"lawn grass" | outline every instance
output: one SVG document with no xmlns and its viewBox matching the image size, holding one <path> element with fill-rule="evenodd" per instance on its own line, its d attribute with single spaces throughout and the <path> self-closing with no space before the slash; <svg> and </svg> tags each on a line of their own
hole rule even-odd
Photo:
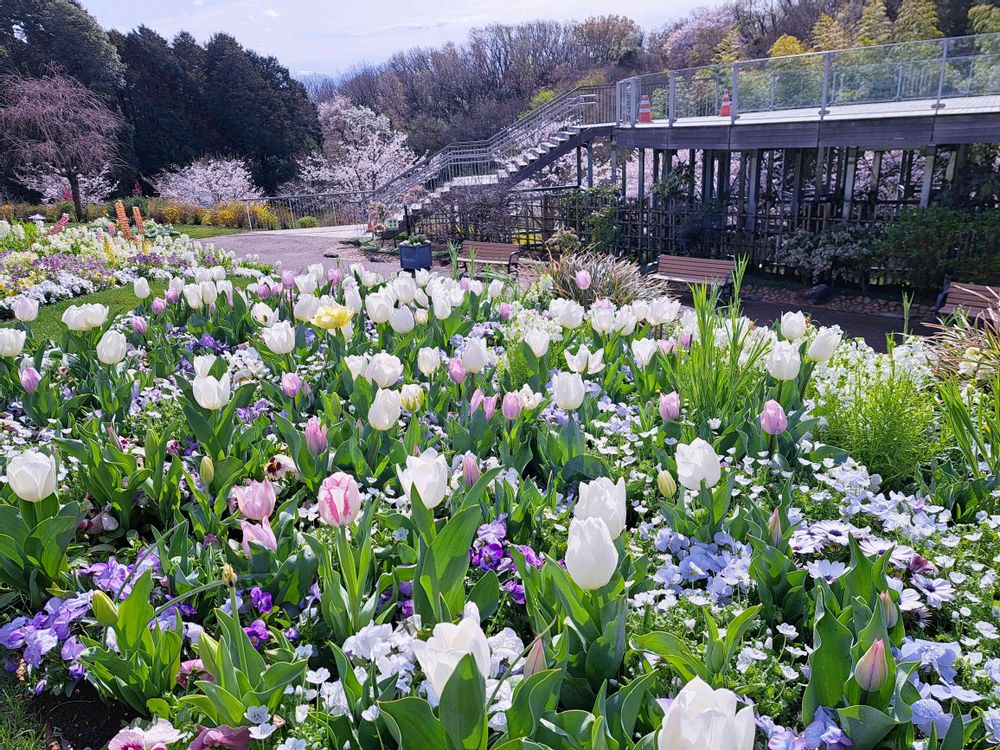
<svg viewBox="0 0 1000 750">
<path fill-rule="evenodd" d="M 25 705 L 23 693 L 12 676 L 2 672 L 0 676 L 0 747 L 4 750 L 39 750 L 46 747 L 42 723 L 29 713 Z"/>
<path fill-rule="evenodd" d="M 197 240 L 204 239 L 208 239 L 213 237 L 241 233 L 247 231 L 247 229 L 216 226 L 176 224 L 171 227 L 179 233 L 187 234 L 191 238 Z"/>
</svg>

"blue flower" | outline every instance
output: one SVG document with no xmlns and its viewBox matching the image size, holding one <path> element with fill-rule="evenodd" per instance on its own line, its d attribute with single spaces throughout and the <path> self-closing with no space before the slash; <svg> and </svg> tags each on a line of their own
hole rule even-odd
<svg viewBox="0 0 1000 750">
<path fill-rule="evenodd" d="M 930 735 L 932 727 L 936 728 L 938 738 L 944 737 L 947 732 L 953 717 L 949 714 L 945 713 L 940 703 L 933 699 L 921 699 L 911 704 L 912 719 L 915 726 L 926 735 Z"/>
</svg>

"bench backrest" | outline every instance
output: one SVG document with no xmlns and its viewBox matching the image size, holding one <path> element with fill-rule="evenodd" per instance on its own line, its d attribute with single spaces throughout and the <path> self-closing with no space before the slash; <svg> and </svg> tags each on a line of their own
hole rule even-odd
<svg viewBox="0 0 1000 750">
<path fill-rule="evenodd" d="M 709 280 L 729 279 L 735 268 L 735 261 L 698 258 L 683 256 L 660 255 L 658 259 L 657 272 L 664 275 L 677 276 L 688 278 L 702 278 Z"/>
<path fill-rule="evenodd" d="M 472 251 L 477 258 L 484 260 L 500 260 L 507 261 L 513 253 L 521 251 L 523 248 L 517 245 L 501 243 L 496 243 L 473 241 L 463 241 L 462 248 L 461 256 L 468 257 Z"/>
<path fill-rule="evenodd" d="M 1000 297 L 1000 288 L 996 288 L 982 285 L 951 283 L 948 288 L 947 302 L 949 306 L 959 307 L 969 310 L 984 310 L 992 306 Z"/>
</svg>

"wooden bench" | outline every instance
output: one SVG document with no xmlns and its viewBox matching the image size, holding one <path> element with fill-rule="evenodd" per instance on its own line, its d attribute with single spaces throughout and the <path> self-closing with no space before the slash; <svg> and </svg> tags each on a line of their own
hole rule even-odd
<svg viewBox="0 0 1000 750">
<path fill-rule="evenodd" d="M 732 285 L 735 260 L 718 260 L 683 256 L 659 255 L 657 264 L 657 268 L 652 277 L 665 280 L 670 284 L 682 284 L 687 286 L 702 284 L 710 284 L 715 285 L 722 289 L 727 289 Z"/>
<path fill-rule="evenodd" d="M 467 273 L 473 264 L 477 266 L 496 266 L 505 267 L 507 272 L 512 275 L 517 275 L 517 263 L 520 255 L 523 251 L 523 247 L 511 244 L 471 241 L 463 241 L 457 262 L 463 264 Z"/>
<path fill-rule="evenodd" d="M 948 316 L 961 310 L 968 319 L 973 320 L 986 316 L 990 308 L 1000 305 L 1000 287 L 948 282 L 938 298 L 936 311 L 939 316 Z"/>
</svg>

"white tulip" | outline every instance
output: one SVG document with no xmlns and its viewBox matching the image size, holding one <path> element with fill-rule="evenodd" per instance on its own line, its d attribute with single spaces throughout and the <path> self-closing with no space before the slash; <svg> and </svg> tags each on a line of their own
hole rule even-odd
<svg viewBox="0 0 1000 750">
<path fill-rule="evenodd" d="M 658 349 L 658 345 L 654 340 L 647 338 L 633 340 L 630 345 L 632 353 L 639 367 L 643 369 L 649 365 Z"/>
<path fill-rule="evenodd" d="M 418 308 L 414 314 L 414 319 L 416 324 L 422 325 L 426 325 L 429 321 L 429 315 L 427 310 L 422 308 Z"/>
<path fill-rule="evenodd" d="M 184 279 L 180 277 L 171 277 L 171 278 L 168 284 L 168 288 L 177 290 L 178 291 L 182 291 L 185 285 Z"/>
<path fill-rule="evenodd" d="M 434 693 L 440 698 L 458 663 L 467 655 L 471 654 L 482 677 L 487 679 L 490 675 L 491 653 L 489 643 L 480 625 L 472 618 L 465 616 L 458 625 L 450 623 L 439 623 L 434 627 L 431 637 L 425 642 L 417 640 L 413 644 L 413 652 Z"/>
<path fill-rule="evenodd" d="M 230 302 L 233 294 L 233 286 L 231 281 L 226 279 L 222 279 L 215 282 L 215 286 L 219 296 L 223 297 L 225 302 Z"/>
<path fill-rule="evenodd" d="M 584 309 L 580 304 L 568 299 L 559 298 L 552 300 L 549 306 L 550 316 L 559 323 L 562 327 L 569 329 L 576 329 L 582 322 L 584 314 Z"/>
<path fill-rule="evenodd" d="M 598 589 L 606 585 L 612 579 L 618 564 L 618 554 L 608 528 L 604 521 L 598 517 L 573 518 L 569 524 L 567 551 L 565 557 L 566 569 L 572 579 L 580 588 L 588 591 Z"/>
<path fill-rule="evenodd" d="M 790 341 L 794 341 L 800 338 L 805 334 L 807 326 L 805 315 L 800 311 L 798 312 L 786 312 L 781 316 L 780 327 L 782 336 Z"/>
<path fill-rule="evenodd" d="M 399 358 L 385 352 L 379 352 L 371 357 L 365 371 L 365 378 L 375 383 L 381 388 L 388 388 L 396 383 L 403 374 L 403 364 Z"/>
<path fill-rule="evenodd" d="M 548 332 L 538 328 L 532 328 L 524 337 L 525 342 L 537 358 L 543 357 L 547 352 L 549 347 L 550 339 Z"/>
<path fill-rule="evenodd" d="M 127 352 L 127 341 L 124 335 L 118 331 L 112 330 L 107 330 L 100 340 L 96 348 L 96 353 L 100 362 L 107 365 L 115 365 L 122 361 L 125 357 Z"/>
<path fill-rule="evenodd" d="M 262 330 L 262 337 L 266 346 L 272 352 L 278 355 L 285 355 L 290 353 L 294 350 L 296 341 L 296 330 L 288 321 L 280 321 Z"/>
<path fill-rule="evenodd" d="M 209 306 L 214 305 L 218 297 L 218 289 L 215 283 L 212 280 L 202 281 L 200 285 L 201 297 L 204 304 Z"/>
<path fill-rule="evenodd" d="M 678 444 L 676 451 L 677 474 L 678 480 L 685 488 L 692 490 L 698 490 L 703 480 L 708 488 L 714 487 L 719 481 L 721 477 L 720 459 L 711 445 L 707 442 L 700 438 L 696 438 L 689 444 Z"/>
<path fill-rule="evenodd" d="M 616 484 L 606 477 L 600 477 L 590 482 L 581 482 L 579 486 L 579 498 L 574 510 L 574 516 L 579 519 L 600 518 L 605 522 L 612 539 L 617 539 L 625 529 L 626 521 L 626 487 L 624 478 L 620 478 Z"/>
<path fill-rule="evenodd" d="M 583 402 L 585 393 L 583 381 L 580 375 L 576 373 L 559 372 L 554 376 L 552 389 L 556 403 L 562 410 L 571 411 L 577 409 Z"/>
<path fill-rule="evenodd" d="M 32 449 L 16 455 L 10 460 L 7 466 L 7 481 L 11 489 L 17 497 L 28 502 L 38 502 L 45 499 L 55 493 L 57 478 L 55 458 Z"/>
<path fill-rule="evenodd" d="M 624 336 L 629 336 L 633 333 L 638 322 L 638 319 L 630 307 L 621 307 L 615 318 L 615 322 L 614 327 Z"/>
<path fill-rule="evenodd" d="M 417 360 L 418 370 L 428 378 L 441 367 L 441 358 L 439 350 L 427 347 L 424 347 L 418 350 Z"/>
<path fill-rule="evenodd" d="M 469 293 L 477 296 L 478 297 L 482 296 L 484 290 L 484 286 L 482 282 L 477 279 L 473 279 L 469 281 L 468 289 Z"/>
<path fill-rule="evenodd" d="M 525 384 L 517 393 L 523 411 L 529 411 L 538 407 L 544 398 L 542 394 L 533 392 L 529 385 Z"/>
<path fill-rule="evenodd" d="M 394 286 L 396 295 L 399 302 L 404 305 L 409 305 L 413 303 L 417 293 L 417 286 L 415 281 L 411 275 L 407 273 L 402 273 L 394 280 Z"/>
<path fill-rule="evenodd" d="M 478 337 L 473 337 L 466 340 L 462 356 L 462 361 L 466 369 L 470 373 L 479 373 L 485 368 L 487 357 L 487 349 L 485 339 Z"/>
<path fill-rule="evenodd" d="M 209 272 L 211 280 L 218 281 L 225 279 L 226 275 L 226 271 L 224 267 L 217 265 L 210 268 Z"/>
<path fill-rule="evenodd" d="M 315 316 L 320 306 L 320 300 L 316 297 L 312 295 L 299 295 L 293 307 L 293 316 L 298 320 L 307 322 L 312 320 Z"/>
<path fill-rule="evenodd" d="M 345 281 L 344 291 L 345 305 L 355 314 L 359 314 L 363 308 L 363 301 L 356 285 L 347 286 Z"/>
<path fill-rule="evenodd" d="M 405 306 L 401 306 L 393 309 L 390 315 L 389 320 L 390 325 L 394 332 L 401 334 L 406 334 L 413 330 L 415 323 L 415 319 L 413 314 L 409 307 Z"/>
<path fill-rule="evenodd" d="M 833 355 L 840 343 L 843 335 L 841 330 L 837 327 L 825 327 L 820 329 L 810 345 L 807 352 L 807 356 L 809 360 L 820 363 L 828 361 Z"/>
<path fill-rule="evenodd" d="M 366 355 L 350 355 L 345 357 L 345 361 L 351 374 L 352 379 L 356 380 L 360 377 L 364 377 L 370 358 Z"/>
<path fill-rule="evenodd" d="M 262 326 L 266 327 L 272 325 L 277 318 L 277 311 L 264 302 L 259 302 L 254 304 L 251 310 L 251 315 L 255 322 Z"/>
<path fill-rule="evenodd" d="M 432 307 L 435 318 L 439 320 L 445 320 L 450 317 L 452 310 L 452 306 L 450 301 L 446 295 L 442 294 L 437 294 L 432 297 Z"/>
<path fill-rule="evenodd" d="M 202 289 L 200 283 L 192 283 L 184 286 L 183 291 L 184 296 L 187 303 L 191 308 L 196 310 L 201 308 L 204 304 L 202 294 Z"/>
<path fill-rule="evenodd" d="M 22 295 L 16 298 L 12 304 L 12 310 L 16 319 L 22 322 L 29 322 L 33 321 L 37 318 L 39 307 L 39 300 Z"/>
<path fill-rule="evenodd" d="M 368 317 L 374 324 L 381 324 L 387 322 L 392 311 L 392 304 L 386 295 L 375 293 L 367 296 L 365 300 L 365 306 Z"/>
<path fill-rule="evenodd" d="M 714 690 L 698 676 L 686 684 L 667 709 L 657 739 L 657 750 L 704 750 L 722 748 L 729 750 L 752 750 L 754 744 L 755 726 L 753 710 L 749 705 L 737 712 L 737 695 L 726 689 Z"/>
<path fill-rule="evenodd" d="M 199 406 L 210 411 L 217 411 L 228 405 L 231 395 L 231 386 L 230 375 L 227 373 L 219 379 L 209 375 L 196 375 L 192 384 L 194 397 Z"/>
<path fill-rule="evenodd" d="M 212 277 L 210 269 L 202 267 L 195 268 L 194 279 L 195 283 L 200 285 L 203 282 L 207 280 L 211 280 Z"/>
<path fill-rule="evenodd" d="M 654 299 L 649 307 L 647 318 L 648 322 L 652 325 L 663 325 L 671 322 L 676 319 L 681 305 L 680 300 L 670 298 L 664 296 Z"/>
<path fill-rule="evenodd" d="M 102 326 L 109 315 L 107 306 L 100 304 L 84 304 L 82 305 L 72 305 L 65 310 L 62 317 L 62 321 L 69 330 L 79 332 L 87 331 Z"/>
<path fill-rule="evenodd" d="M 196 376 L 208 376 L 217 358 L 215 355 L 199 355 L 194 358 L 193 366 Z"/>
<path fill-rule="evenodd" d="M 318 286 L 316 279 L 312 275 L 306 274 L 308 275 L 298 275 L 294 280 L 296 288 L 300 294 L 310 295 L 314 294 Z"/>
<path fill-rule="evenodd" d="M 429 271 L 425 269 L 418 269 L 413 277 L 419 287 L 426 287 L 432 277 Z"/>
<path fill-rule="evenodd" d="M 133 288 L 134 294 L 138 299 L 143 300 L 147 299 L 151 293 L 150 285 L 147 279 L 143 277 L 137 277 L 133 283 Z"/>
<path fill-rule="evenodd" d="M 798 345 L 790 342 L 782 341 L 773 343 L 770 351 L 765 361 L 766 370 L 777 380 L 782 381 L 792 380 L 797 377 L 801 366 L 800 354 Z"/>
<path fill-rule="evenodd" d="M 26 332 L 10 328 L 2 328 L 0 331 L 0 356 L 9 358 L 19 356 L 23 350 L 26 339 Z"/>
<path fill-rule="evenodd" d="M 494 279 L 489 285 L 487 291 L 487 295 L 490 300 L 493 300 L 500 297 L 503 292 L 503 282 L 498 279 Z"/>
<path fill-rule="evenodd" d="M 413 502 L 412 490 L 416 489 L 423 505 L 430 510 L 436 507 L 445 499 L 450 473 L 446 458 L 431 448 L 424 451 L 418 456 L 409 456 L 406 460 L 405 469 L 397 465 L 397 475 L 404 494 Z"/>
<path fill-rule="evenodd" d="M 379 388 L 373 402 L 368 411 L 368 420 L 373 429 L 380 431 L 385 431 L 391 428 L 398 422 L 401 411 L 400 394 L 396 391 Z"/>
<path fill-rule="evenodd" d="M 628 306 L 630 310 L 638 322 L 642 322 L 648 318 L 649 310 L 649 303 L 644 300 L 636 300 Z"/>
<path fill-rule="evenodd" d="M 615 312 L 613 308 L 602 306 L 591 309 L 591 323 L 593 328 L 597 333 L 606 334 L 613 330 L 615 323 Z"/>
<path fill-rule="evenodd" d="M 572 355 L 568 350 L 563 351 L 568 366 L 571 371 L 582 374 L 596 374 L 600 372 L 604 369 L 603 356 L 604 352 L 602 348 L 594 352 L 590 352 L 586 345 L 581 345 L 576 354 Z"/>
</svg>

